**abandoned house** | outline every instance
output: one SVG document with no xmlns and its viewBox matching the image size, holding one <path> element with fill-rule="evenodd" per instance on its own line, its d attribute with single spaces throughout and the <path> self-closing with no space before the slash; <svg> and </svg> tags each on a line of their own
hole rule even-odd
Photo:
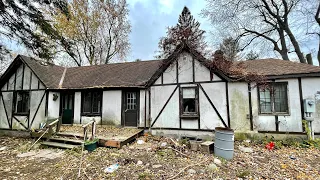
<svg viewBox="0 0 320 180">
<path fill-rule="evenodd" d="M 118 63 L 102 65 L 64 68 L 60 66 L 49 64 L 24 56 L 18 55 L 3 75 L 0 82 L 0 129 L 30 130 L 39 128 L 42 124 L 48 120 L 62 117 L 62 124 L 83 124 L 93 119 L 99 124 L 129 126 L 151 129 L 153 133 L 176 134 L 188 133 L 193 134 L 205 134 L 213 131 L 215 127 L 229 127 L 237 131 L 244 132 L 303 133 L 302 121 L 306 115 L 310 115 L 314 118 L 313 127 L 315 134 L 320 133 L 320 74 L 320 67 L 299 63 L 274 59 L 264 59 L 244 62 L 248 71 L 253 71 L 265 75 L 272 83 L 272 91 L 253 88 L 246 82 L 235 81 L 221 72 L 210 70 L 207 65 L 207 60 L 188 45 L 184 44 L 177 48 L 171 56 L 164 60 L 158 60 Z"/>
</svg>

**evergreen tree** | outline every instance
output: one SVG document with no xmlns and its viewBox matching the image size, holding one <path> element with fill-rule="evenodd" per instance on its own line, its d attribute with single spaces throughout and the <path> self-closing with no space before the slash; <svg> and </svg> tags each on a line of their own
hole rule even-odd
<svg viewBox="0 0 320 180">
<path fill-rule="evenodd" d="M 59 9 L 67 15 L 68 15 L 68 10 L 66 0 L 0 0 L 0 36 L 3 41 L 3 38 L 15 40 L 22 44 L 27 48 L 33 51 L 33 53 L 41 58 L 49 59 L 52 58 L 52 46 L 49 45 L 48 40 L 51 39 L 59 39 L 68 47 L 68 43 L 57 33 L 46 19 L 42 10 L 44 9 L 57 8 Z M 8 52 L 2 42 L 0 42 L 0 58 L 7 54 Z"/>
<path fill-rule="evenodd" d="M 238 59 L 238 54 L 240 51 L 239 42 L 231 37 L 228 37 L 227 39 L 226 37 L 220 45 L 220 50 L 223 52 L 226 59 L 232 61 L 237 61 Z"/>
<path fill-rule="evenodd" d="M 248 60 L 255 60 L 259 58 L 259 55 L 253 51 L 252 50 L 247 54 L 245 59 Z"/>
<path fill-rule="evenodd" d="M 165 58 L 167 57 L 173 52 L 177 45 L 178 45 L 184 41 L 185 41 L 192 47 L 190 48 L 194 48 L 200 52 L 204 52 L 204 51 L 206 47 L 206 43 L 204 40 L 204 35 L 205 31 L 199 29 L 200 23 L 194 19 L 194 18 L 191 14 L 190 10 L 186 7 L 184 7 L 182 12 L 179 17 L 179 19 L 177 25 L 172 27 L 168 27 L 167 34 L 167 36 L 161 38 L 159 44 L 160 54 L 157 58 Z"/>
</svg>

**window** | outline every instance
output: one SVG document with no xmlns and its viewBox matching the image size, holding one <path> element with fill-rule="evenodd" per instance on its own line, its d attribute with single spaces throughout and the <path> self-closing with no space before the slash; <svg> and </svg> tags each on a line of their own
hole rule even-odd
<svg viewBox="0 0 320 180">
<path fill-rule="evenodd" d="M 287 83 L 281 83 L 273 83 L 270 88 L 263 88 L 259 87 L 259 103 L 260 113 L 262 114 L 266 114 L 285 113 L 289 113 L 288 108 L 288 104 L 287 87 Z"/>
<path fill-rule="evenodd" d="M 184 87 L 183 86 L 181 96 L 182 94 L 181 101 L 181 115 L 185 117 L 191 117 L 198 116 L 198 91 L 197 87 Z"/>
<path fill-rule="evenodd" d="M 20 114 L 28 114 L 29 112 L 29 92 L 27 91 L 19 91 L 17 92 L 16 93 L 16 100 L 15 113 Z"/>
<path fill-rule="evenodd" d="M 99 115 L 101 111 L 101 103 L 102 99 L 101 92 L 83 92 L 83 96 L 82 99 L 83 103 L 82 110 L 82 114 L 87 115 Z"/>
<path fill-rule="evenodd" d="M 135 110 L 137 105 L 136 97 L 136 93 L 134 92 L 128 92 L 127 95 L 127 110 Z"/>
</svg>

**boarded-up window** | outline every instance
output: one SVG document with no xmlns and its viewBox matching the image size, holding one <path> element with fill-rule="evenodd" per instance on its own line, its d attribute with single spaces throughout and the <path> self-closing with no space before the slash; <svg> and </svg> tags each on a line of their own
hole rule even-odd
<svg viewBox="0 0 320 180">
<path fill-rule="evenodd" d="M 16 102 L 15 113 L 22 114 L 27 114 L 29 111 L 29 92 L 27 91 L 17 91 L 16 94 Z"/>
<path fill-rule="evenodd" d="M 95 114 L 94 115 L 100 114 L 101 110 L 102 93 L 98 91 L 96 92 L 83 92 L 82 101 L 82 113 L 85 115 Z"/>
<path fill-rule="evenodd" d="M 269 88 L 259 88 L 259 103 L 260 113 L 263 114 L 283 113 L 289 113 L 288 102 L 287 87 L 287 83 L 280 82 L 282 83 L 275 83 L 271 84 Z"/>
</svg>

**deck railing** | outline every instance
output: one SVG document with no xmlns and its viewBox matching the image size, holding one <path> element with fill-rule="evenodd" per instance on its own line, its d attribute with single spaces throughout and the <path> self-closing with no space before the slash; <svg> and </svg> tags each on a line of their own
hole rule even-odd
<svg viewBox="0 0 320 180">
<path fill-rule="evenodd" d="M 96 122 L 94 119 L 92 120 L 86 124 L 81 127 L 83 127 L 84 141 L 86 141 L 88 137 L 88 132 L 87 134 L 88 126 L 91 125 L 92 125 L 91 136 L 90 140 L 91 139 L 92 141 L 95 137 L 96 129 Z"/>
</svg>

